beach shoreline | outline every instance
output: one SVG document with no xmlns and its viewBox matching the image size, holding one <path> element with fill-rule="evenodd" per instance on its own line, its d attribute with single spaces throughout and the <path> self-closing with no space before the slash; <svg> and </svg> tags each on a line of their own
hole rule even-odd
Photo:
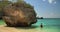
<svg viewBox="0 0 60 32">
<path fill-rule="evenodd" d="M 26 28 L 28 29 L 23 28 L 25 29 L 21 28 L 17 28 L 13 27 L 6 27 L 6 25 L 0 25 L 0 32 L 38 32 L 36 29 L 32 28 L 31 29 L 29 28 L 30 29 Z"/>
</svg>

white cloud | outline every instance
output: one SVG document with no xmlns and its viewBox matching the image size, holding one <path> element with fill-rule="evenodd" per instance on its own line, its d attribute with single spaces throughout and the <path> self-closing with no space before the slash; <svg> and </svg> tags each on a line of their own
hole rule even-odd
<svg viewBox="0 0 60 32">
<path fill-rule="evenodd" d="M 55 0 L 48 0 L 49 3 L 51 3 Z"/>
<path fill-rule="evenodd" d="M 56 1 L 54 0 L 48 0 L 48 1 L 51 5 L 52 3 L 56 4 Z"/>
<path fill-rule="evenodd" d="M 47 0 L 50 5 L 51 4 L 53 4 L 51 3 L 56 4 L 56 0 Z M 45 2 L 46 0 L 41 0 Z"/>
</svg>

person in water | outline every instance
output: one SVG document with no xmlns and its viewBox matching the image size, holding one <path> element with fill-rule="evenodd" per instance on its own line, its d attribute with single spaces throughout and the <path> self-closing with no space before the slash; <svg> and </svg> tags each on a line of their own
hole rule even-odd
<svg viewBox="0 0 60 32">
<path fill-rule="evenodd" d="M 42 22 L 40 26 L 42 29 L 43 27 Z"/>
</svg>

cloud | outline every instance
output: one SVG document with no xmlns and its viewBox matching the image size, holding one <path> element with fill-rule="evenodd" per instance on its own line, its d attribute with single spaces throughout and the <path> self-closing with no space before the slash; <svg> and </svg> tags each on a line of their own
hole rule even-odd
<svg viewBox="0 0 60 32">
<path fill-rule="evenodd" d="M 46 1 L 48 1 L 49 4 L 53 4 L 51 3 L 56 4 L 56 0 L 41 0 L 45 2 Z"/>
<path fill-rule="evenodd" d="M 48 0 L 49 3 L 51 3 L 55 0 Z"/>
<path fill-rule="evenodd" d="M 56 4 L 56 1 L 54 0 L 48 0 L 48 1 L 51 5 L 52 3 Z"/>
</svg>

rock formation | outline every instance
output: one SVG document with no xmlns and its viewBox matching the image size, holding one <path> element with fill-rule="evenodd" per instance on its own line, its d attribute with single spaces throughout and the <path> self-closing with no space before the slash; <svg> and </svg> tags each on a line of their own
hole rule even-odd
<svg viewBox="0 0 60 32">
<path fill-rule="evenodd" d="M 25 3 L 15 3 L 11 4 L 5 7 L 3 11 L 4 14 L 3 19 L 7 25 L 8 26 L 12 26 L 16 27 L 17 26 L 31 26 L 31 24 L 33 24 L 37 22 L 36 15 L 36 14 L 33 7 L 29 4 Z"/>
<path fill-rule="evenodd" d="M 2 19 L 3 13 L 2 11 L 4 7 L 10 4 L 11 4 L 11 2 L 6 0 L 7 1 L 3 0 L 0 0 L 0 19 Z"/>
</svg>

